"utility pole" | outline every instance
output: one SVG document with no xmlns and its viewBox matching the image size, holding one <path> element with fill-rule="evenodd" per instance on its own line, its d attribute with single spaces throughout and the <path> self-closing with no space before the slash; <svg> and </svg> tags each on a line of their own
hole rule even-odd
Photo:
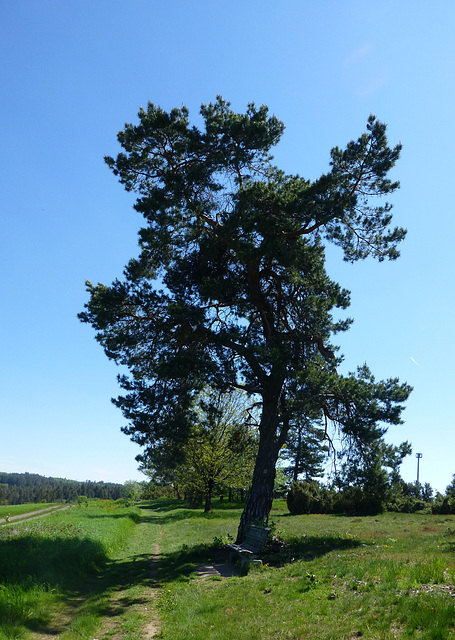
<svg viewBox="0 0 455 640">
<path fill-rule="evenodd" d="M 423 454 L 421 453 L 416 453 L 417 463 L 417 484 L 419 484 L 419 466 L 420 460 L 423 456 Z"/>
</svg>

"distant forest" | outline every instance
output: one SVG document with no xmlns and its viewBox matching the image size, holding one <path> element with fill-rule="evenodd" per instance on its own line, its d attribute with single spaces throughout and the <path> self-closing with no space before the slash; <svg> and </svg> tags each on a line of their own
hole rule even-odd
<svg viewBox="0 0 455 640">
<path fill-rule="evenodd" d="M 0 505 L 46 502 L 50 503 L 59 502 L 75 502 L 80 495 L 90 498 L 109 499 L 115 500 L 122 497 L 124 493 L 124 488 L 121 484 L 86 481 L 82 482 L 60 478 L 46 477 L 30 473 L 8 473 L 0 472 Z"/>
</svg>

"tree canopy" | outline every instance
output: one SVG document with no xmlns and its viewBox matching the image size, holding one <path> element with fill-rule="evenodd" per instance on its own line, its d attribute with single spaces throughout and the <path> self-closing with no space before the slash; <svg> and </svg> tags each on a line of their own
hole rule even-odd
<svg viewBox="0 0 455 640">
<path fill-rule="evenodd" d="M 287 436 L 287 440 L 280 453 L 280 459 L 287 463 L 284 468 L 284 472 L 291 481 L 296 482 L 301 476 L 307 481 L 315 479 L 324 475 L 324 462 L 326 461 L 329 450 L 329 446 L 326 442 L 326 437 L 325 430 L 322 426 L 322 420 L 319 415 L 314 421 L 308 415 L 299 415 L 292 423 Z"/>
<path fill-rule="evenodd" d="M 216 489 L 222 492 L 231 489 L 248 489 L 251 482 L 257 445 L 256 429 L 251 422 L 245 400 L 240 392 L 222 393 L 205 390 L 198 396 L 197 421 L 191 429 L 187 443 L 182 447 L 183 460 L 177 469 L 177 481 L 186 489 L 205 498 L 205 512 L 211 511 L 213 493 Z"/>
<path fill-rule="evenodd" d="M 118 380 L 126 393 L 114 401 L 129 422 L 124 431 L 147 450 L 154 450 L 164 439 L 183 444 L 195 419 L 191 399 L 206 385 L 219 390 L 240 388 L 260 403 L 259 445 L 252 485 L 239 528 L 238 539 L 242 539 L 248 523 L 257 518 L 266 521 L 271 507 L 277 457 L 296 415 L 322 415 L 327 436 L 331 422 L 352 445 L 362 448 L 383 435 L 387 424 L 399 424 L 402 405 L 411 388 L 395 379 L 377 382 L 366 365 L 350 375 L 340 375 L 337 369 L 341 359 L 330 339 L 349 328 L 350 319 L 335 320 L 333 311 L 349 307 L 349 293 L 330 278 L 325 269 L 324 252 L 327 242 L 341 247 L 345 260 L 354 261 L 369 257 L 395 260 L 405 230 L 391 227 L 391 205 L 382 199 L 399 186 L 387 176 L 400 154 L 400 145 L 388 147 L 385 125 L 370 115 L 365 132 L 355 141 L 331 151 L 329 171 L 314 181 L 285 173 L 273 164 L 270 152 L 285 130 L 282 122 L 268 113 L 268 107 L 249 104 L 245 113 L 235 113 L 221 97 L 200 109 L 202 127 L 191 126 L 185 106 L 168 112 L 152 104 L 139 111 L 139 124 L 127 124 L 117 137 L 124 151 L 105 161 L 127 190 L 138 193 L 135 209 L 144 215 L 145 224 L 139 232 L 140 254 L 126 265 L 123 278 L 108 285 L 86 283 L 91 298 L 79 318 L 93 326 L 108 357 L 130 370 Z"/>
</svg>

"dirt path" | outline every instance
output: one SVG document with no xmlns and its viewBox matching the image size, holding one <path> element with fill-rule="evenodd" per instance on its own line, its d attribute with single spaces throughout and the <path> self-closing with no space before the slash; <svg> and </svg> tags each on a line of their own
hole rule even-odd
<svg viewBox="0 0 455 640">
<path fill-rule="evenodd" d="M 151 640 L 159 636 L 161 629 L 161 622 L 157 613 L 157 603 L 159 588 L 157 579 L 161 532 L 158 525 L 147 522 L 143 522 L 138 524 L 135 534 L 129 543 L 127 553 L 118 564 L 118 573 L 119 584 L 124 584 L 124 587 L 116 588 L 112 593 L 106 606 L 106 613 L 96 633 L 96 638 L 100 640 L 122 640 L 125 634 L 126 627 L 130 625 L 125 617 L 127 609 L 134 610 L 140 615 L 140 619 L 135 620 L 137 637 L 147 640 Z M 149 549 L 148 553 L 144 553 L 145 549 Z"/>
<path fill-rule="evenodd" d="M 159 544 L 153 544 L 153 555 L 151 556 L 150 569 L 150 573 L 152 581 L 152 586 L 150 590 L 150 595 L 152 604 L 156 605 L 157 593 L 158 593 L 157 574 L 157 568 L 160 552 Z M 144 635 L 147 640 L 150 640 L 158 636 L 161 627 L 160 622 L 156 614 L 154 612 L 144 628 Z M 156 606 L 153 607 L 156 611 Z"/>
<path fill-rule="evenodd" d="M 237 566 L 233 564 L 225 563 L 207 563 L 196 567 L 196 571 L 199 577 L 205 579 L 214 577 L 221 578 L 226 578 L 235 576 L 239 575 L 239 571 Z"/>
<path fill-rule="evenodd" d="M 25 521 L 38 518 L 45 517 L 51 513 L 68 509 L 69 505 L 62 505 L 56 506 L 49 507 L 32 512 L 8 517 L 10 518 L 0 518 L 0 524 L 6 523 L 6 522 L 10 523 L 16 521 Z"/>
</svg>

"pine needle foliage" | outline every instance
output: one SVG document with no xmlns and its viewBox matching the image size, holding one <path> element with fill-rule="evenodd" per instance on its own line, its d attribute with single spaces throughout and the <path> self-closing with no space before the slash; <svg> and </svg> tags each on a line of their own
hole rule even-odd
<svg viewBox="0 0 455 640">
<path fill-rule="evenodd" d="M 324 266 L 325 245 L 338 245 L 347 261 L 396 259 L 406 230 L 392 226 L 391 204 L 385 199 L 399 187 L 388 175 L 400 156 L 401 145 L 388 146 L 385 125 L 372 115 L 368 119 L 365 132 L 343 149 L 333 148 L 328 171 L 312 182 L 297 174 L 287 174 L 273 164 L 271 151 L 283 134 L 284 124 L 264 106 L 249 105 L 244 113 L 236 113 L 220 95 L 214 102 L 200 106 L 201 128 L 191 125 L 187 107 L 166 111 L 152 103 L 138 112 L 138 124 L 127 124 L 117 136 L 123 152 L 105 161 L 127 190 L 137 193 L 136 210 L 144 216 L 144 226 L 139 232 L 140 255 L 126 266 L 123 279 L 109 285 L 86 283 L 90 299 L 80 319 L 91 324 L 108 357 L 128 368 L 130 375 L 118 378 L 125 393 L 114 401 L 129 421 L 124 431 L 146 450 L 159 447 L 163 440 L 172 440 L 178 448 L 186 442 L 194 421 L 193 397 L 207 385 L 220 391 L 239 387 L 262 402 L 258 450 L 251 488 L 237 537 L 241 541 L 251 520 L 267 521 L 272 504 L 276 462 L 295 416 L 319 413 L 323 420 L 334 424 L 353 446 L 365 446 L 384 434 L 385 424 L 399 424 L 401 408 L 411 389 L 394 378 L 378 383 L 365 365 L 345 377 L 338 373 L 337 347 L 330 342 L 335 334 L 348 330 L 350 319 L 334 320 L 334 311 L 348 308 L 350 293 L 329 277 Z"/>
</svg>

